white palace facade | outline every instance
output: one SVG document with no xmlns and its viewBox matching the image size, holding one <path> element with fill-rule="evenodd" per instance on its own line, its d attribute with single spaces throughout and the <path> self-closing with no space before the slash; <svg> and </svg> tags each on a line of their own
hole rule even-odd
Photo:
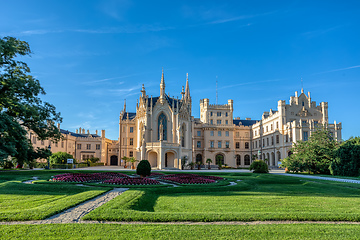
<svg viewBox="0 0 360 240">
<path fill-rule="evenodd" d="M 29 131 L 29 137 L 35 147 L 46 147 L 50 144 L 52 152 L 63 151 L 70 153 L 78 160 L 84 160 L 91 157 L 98 157 L 105 165 L 124 166 L 123 157 L 134 157 L 138 160 L 147 159 L 153 168 L 160 169 L 172 168 L 181 169 L 181 160 L 198 163 L 205 164 L 207 159 L 211 159 L 213 165 L 217 164 L 215 159 L 220 159 L 223 165 L 234 167 L 248 167 L 254 159 L 264 159 L 270 167 L 275 167 L 286 157 L 290 154 L 292 144 L 298 141 L 306 141 L 318 125 L 325 125 L 336 140 L 341 141 L 342 123 L 328 123 L 328 102 L 322 102 L 318 105 L 311 98 L 309 91 L 306 95 L 302 89 L 300 95 L 296 91 L 294 96 L 291 96 L 288 104 L 283 100 L 279 100 L 277 109 L 264 112 L 260 120 L 242 119 L 233 116 L 233 100 L 228 100 L 227 104 L 211 104 L 207 98 L 200 100 L 200 118 L 193 118 L 192 113 L 192 102 L 188 77 L 181 93 L 181 99 L 171 97 L 165 93 L 164 71 L 161 76 L 160 89 L 160 95 L 155 97 L 147 95 L 143 84 L 141 94 L 136 105 L 136 112 L 127 112 L 125 103 L 119 119 L 119 139 L 111 140 L 105 137 L 105 129 L 99 136 L 97 131 L 93 134 L 80 127 L 75 133 L 66 130 L 60 129 L 64 139 L 57 143 L 50 141 L 38 141 L 35 135 Z"/>
<path fill-rule="evenodd" d="M 306 141 L 319 124 L 326 125 L 335 139 L 341 141 L 341 123 L 328 124 L 328 102 L 322 102 L 318 105 L 310 98 L 310 92 L 306 95 L 302 89 L 299 96 L 297 91 L 288 104 L 283 100 L 278 101 L 277 109 L 264 112 L 260 120 L 242 119 L 233 116 L 233 100 L 228 100 L 228 104 L 210 104 L 207 98 L 200 100 L 200 118 L 194 118 L 191 113 L 192 102 L 190 94 L 189 82 L 187 76 L 185 89 L 181 93 L 181 99 L 172 98 L 165 94 L 165 86 L 164 73 L 162 73 L 159 97 L 149 97 L 146 93 L 144 84 L 136 108 L 136 112 L 127 112 L 125 103 L 119 119 L 119 141 L 117 142 L 118 154 L 109 157 L 108 165 L 122 165 L 120 159 L 124 156 L 140 159 L 148 159 L 153 168 L 163 169 L 168 168 L 181 168 L 181 159 L 185 158 L 188 162 L 200 162 L 205 165 L 207 159 L 212 159 L 212 164 L 216 164 L 216 159 L 221 159 L 222 164 L 232 167 L 248 167 L 254 159 L 265 159 L 270 166 L 278 166 L 282 159 L 289 155 L 293 143 L 299 141 Z"/>
</svg>

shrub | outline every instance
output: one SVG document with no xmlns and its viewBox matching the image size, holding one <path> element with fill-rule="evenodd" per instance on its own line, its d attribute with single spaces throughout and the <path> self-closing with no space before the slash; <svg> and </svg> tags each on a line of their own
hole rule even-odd
<svg viewBox="0 0 360 240">
<path fill-rule="evenodd" d="M 262 160 L 256 160 L 252 162 L 250 166 L 250 170 L 255 170 L 252 172 L 257 173 L 267 173 L 269 172 L 268 165 Z"/>
<path fill-rule="evenodd" d="M 10 169 L 14 167 L 14 164 L 10 161 L 4 161 L 3 164 L 3 169 Z"/>
<path fill-rule="evenodd" d="M 141 160 L 139 164 L 138 163 L 136 173 L 139 175 L 143 177 L 148 176 L 150 176 L 151 172 L 151 166 L 148 160 Z"/>
<path fill-rule="evenodd" d="M 73 157 L 72 155 L 65 152 L 55 152 L 57 153 L 53 153 L 50 157 L 50 163 L 53 164 L 65 164 L 67 163 L 67 159 L 73 159 Z M 73 160 L 75 161 L 75 159 Z M 73 162 L 75 163 L 77 162 Z"/>
</svg>

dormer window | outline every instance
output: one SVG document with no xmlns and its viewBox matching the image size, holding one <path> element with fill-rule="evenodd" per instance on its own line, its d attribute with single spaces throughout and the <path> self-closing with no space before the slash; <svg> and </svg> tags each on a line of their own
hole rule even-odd
<svg viewBox="0 0 360 240">
<path fill-rule="evenodd" d="M 303 100 L 302 105 L 303 107 L 305 105 Z"/>
</svg>

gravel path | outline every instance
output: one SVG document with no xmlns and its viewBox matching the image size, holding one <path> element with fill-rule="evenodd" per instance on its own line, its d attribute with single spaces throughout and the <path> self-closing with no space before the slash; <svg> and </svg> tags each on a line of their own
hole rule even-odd
<svg viewBox="0 0 360 240">
<path fill-rule="evenodd" d="M 79 222 L 81 218 L 91 211 L 118 196 L 125 191 L 129 189 L 127 188 L 114 188 L 114 189 L 102 195 L 90 200 L 80 204 L 63 212 L 50 217 L 51 218 L 45 219 L 46 223 L 74 223 Z"/>
<path fill-rule="evenodd" d="M 123 222 L 101 221 L 81 221 L 72 223 L 85 224 L 108 224 L 131 225 L 148 225 L 146 224 L 153 225 L 259 225 L 282 224 L 349 224 L 360 225 L 360 222 L 342 221 L 259 221 L 245 222 L 237 221 L 203 222 L 139 222 L 135 221 L 131 222 Z M 29 221 L 7 222 L 0 222 L 0 225 L 17 225 L 22 224 L 26 225 L 51 224 L 48 220 L 40 220 L 36 221 Z M 65 223 L 64 221 L 60 223 Z"/>
<path fill-rule="evenodd" d="M 118 196 L 129 188 L 114 188 L 114 189 L 99 196 L 95 198 L 80 204 L 72 208 L 66 210 L 47 219 L 43 220 L 26 221 L 4 222 L 0 222 L 0 225 L 6 225 L 27 224 L 42 224 L 65 223 L 80 223 L 84 221 L 80 220 L 81 218 L 91 211 Z M 87 223 L 100 223 L 95 221 L 88 222 L 90 221 L 85 221 Z"/>
<path fill-rule="evenodd" d="M 33 181 L 38 180 L 38 177 L 35 176 L 34 175 L 33 180 L 22 181 L 24 182 L 22 183 L 29 184 L 33 184 Z"/>
<path fill-rule="evenodd" d="M 282 175 L 296 177 L 311 179 L 325 180 L 341 182 L 352 183 L 360 184 L 360 180 L 346 179 L 339 178 L 327 177 L 314 176 L 298 174 L 279 173 L 273 173 L 271 174 Z"/>
</svg>

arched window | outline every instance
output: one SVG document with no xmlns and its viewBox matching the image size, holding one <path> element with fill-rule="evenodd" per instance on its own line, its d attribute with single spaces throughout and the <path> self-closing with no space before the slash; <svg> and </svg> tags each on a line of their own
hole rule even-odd
<svg viewBox="0 0 360 240">
<path fill-rule="evenodd" d="M 245 149 L 249 149 L 249 143 L 247 142 L 245 142 Z"/>
<path fill-rule="evenodd" d="M 250 165 L 250 156 L 249 155 L 245 155 L 244 160 L 244 165 Z"/>
<path fill-rule="evenodd" d="M 236 155 L 236 165 L 241 165 L 241 156 L 240 155 Z"/>
<path fill-rule="evenodd" d="M 196 157 L 196 163 L 201 162 L 199 163 L 203 164 L 202 161 L 202 155 L 201 154 L 197 154 Z"/>
<path fill-rule="evenodd" d="M 163 114 L 165 113 L 161 113 L 158 119 L 158 140 L 160 140 L 160 134 L 162 134 L 162 140 L 167 140 L 167 120 L 165 115 Z"/>
<path fill-rule="evenodd" d="M 186 127 L 185 123 L 184 123 L 181 128 L 181 134 L 180 132 L 181 136 L 181 146 L 184 147 L 185 147 L 185 141 Z"/>
</svg>

